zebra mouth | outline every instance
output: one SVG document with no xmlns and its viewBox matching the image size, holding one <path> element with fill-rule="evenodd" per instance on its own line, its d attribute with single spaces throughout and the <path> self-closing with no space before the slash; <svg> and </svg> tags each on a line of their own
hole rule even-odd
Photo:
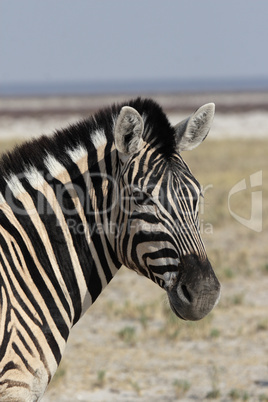
<svg viewBox="0 0 268 402">
<path fill-rule="evenodd" d="M 165 282 L 165 286 L 164 287 L 167 292 L 169 300 L 170 306 L 172 310 L 178 318 L 183 319 L 181 320 L 186 320 L 179 311 L 180 309 L 180 303 L 174 302 L 174 291 L 176 295 L 180 297 L 178 298 L 186 303 L 190 302 L 188 294 L 184 294 L 184 287 L 182 287 L 183 291 L 178 293 L 178 288 L 180 288 L 180 286 L 178 286 L 179 278 L 179 273 L 177 272 L 166 272 L 164 275 Z M 175 307 L 175 304 L 178 304 L 178 308 Z"/>
<path fill-rule="evenodd" d="M 172 301 L 172 296 L 171 296 L 174 291 L 174 288 L 176 289 L 175 291 L 177 291 L 176 287 L 178 284 L 178 278 L 179 274 L 176 270 L 176 272 L 166 272 L 164 275 L 165 284 L 164 288 L 167 292 L 169 300 L 170 306 L 175 315 L 179 318 L 183 320 L 186 320 L 179 312 L 177 308 L 175 307 L 173 302 Z"/>
<path fill-rule="evenodd" d="M 171 309 L 176 316 L 181 319 L 185 321 L 187 321 L 187 319 L 186 319 L 179 313 L 170 300 L 169 299 Z"/>
</svg>

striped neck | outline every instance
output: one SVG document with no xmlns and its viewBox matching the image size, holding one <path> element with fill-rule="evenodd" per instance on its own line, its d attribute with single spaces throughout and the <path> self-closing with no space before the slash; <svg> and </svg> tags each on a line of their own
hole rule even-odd
<svg viewBox="0 0 268 402">
<path fill-rule="evenodd" d="M 18 225 L 24 241 L 34 254 L 34 250 L 41 250 L 34 265 L 38 265 L 42 275 L 53 288 L 61 288 L 60 292 L 63 302 L 69 304 L 68 311 L 71 327 L 96 299 L 115 274 L 121 265 L 116 258 L 108 237 L 111 215 L 111 210 L 108 204 L 113 198 L 112 180 L 116 180 L 118 159 L 113 142 L 108 141 L 103 131 L 94 131 L 89 138 L 88 147 L 80 145 L 63 149 L 59 159 L 52 153 L 46 153 L 42 161 L 38 161 L 38 167 L 31 163 L 25 164 L 24 169 L 18 174 L 10 172 L 1 177 L 0 190 L 0 208 L 12 216 L 12 221 Z M 62 144 L 66 141 L 62 134 Z"/>
</svg>

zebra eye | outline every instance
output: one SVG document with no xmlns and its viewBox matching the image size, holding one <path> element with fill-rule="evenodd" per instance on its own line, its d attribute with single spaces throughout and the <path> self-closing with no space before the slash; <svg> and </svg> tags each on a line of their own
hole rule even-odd
<svg viewBox="0 0 268 402">
<path fill-rule="evenodd" d="M 141 191 L 135 190 L 134 190 L 132 194 L 132 195 L 134 199 L 135 204 L 140 205 L 154 205 L 154 203 L 148 194 L 145 193 Z"/>
</svg>

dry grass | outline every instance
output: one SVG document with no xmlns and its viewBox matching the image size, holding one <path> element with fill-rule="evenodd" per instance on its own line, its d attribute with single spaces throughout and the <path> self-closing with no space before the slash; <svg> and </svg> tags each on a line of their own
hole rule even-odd
<svg viewBox="0 0 268 402">
<path fill-rule="evenodd" d="M 5 152 L 8 151 L 12 150 L 15 146 L 20 144 L 22 141 L 23 140 L 18 140 L 14 139 L 10 140 L 1 140 L 0 138 L 0 155 Z"/>
</svg>

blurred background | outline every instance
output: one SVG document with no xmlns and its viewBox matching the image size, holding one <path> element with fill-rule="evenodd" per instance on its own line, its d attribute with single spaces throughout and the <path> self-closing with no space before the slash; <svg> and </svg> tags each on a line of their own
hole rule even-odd
<svg viewBox="0 0 268 402">
<path fill-rule="evenodd" d="M 183 119 L 204 103 L 216 102 L 216 115 L 208 139 L 197 149 L 183 156 L 202 185 L 205 197 L 200 206 L 200 226 L 210 260 L 222 284 L 222 300 L 208 317 L 197 323 L 180 322 L 171 314 L 162 290 L 149 281 L 122 268 L 95 304 L 74 328 L 60 367 L 43 401 L 120 401 L 150 401 L 235 400 L 268 401 L 268 262 L 267 255 L 268 233 L 267 211 L 268 137 L 268 53 L 266 47 L 268 35 L 268 2 L 264 0 L 189 1 L 185 0 L 112 0 L 45 0 L 0 0 L 0 154 L 27 139 L 45 134 L 50 135 L 55 131 L 92 114 L 102 107 L 137 96 L 151 97 L 160 103 L 173 124 Z"/>
</svg>

